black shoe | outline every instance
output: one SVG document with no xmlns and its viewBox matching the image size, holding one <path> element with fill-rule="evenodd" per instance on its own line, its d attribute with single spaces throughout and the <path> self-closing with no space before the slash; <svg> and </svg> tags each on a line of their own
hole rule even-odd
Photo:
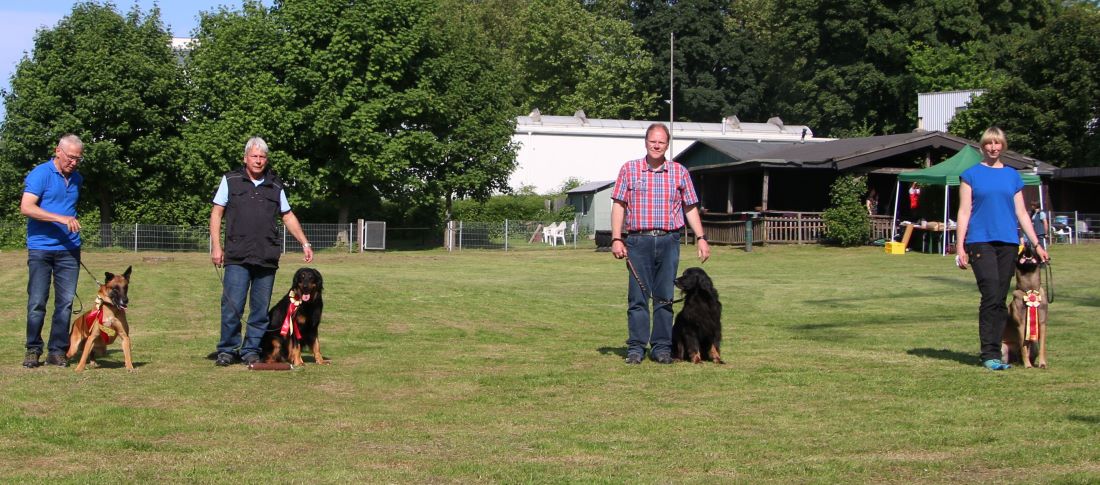
<svg viewBox="0 0 1100 485">
<path fill-rule="evenodd" d="M 247 366 L 260 362 L 260 358 L 255 354 L 248 354 L 243 356 L 241 360 Z"/>
<path fill-rule="evenodd" d="M 662 354 L 657 354 L 654 358 L 655 361 L 660 364 L 672 364 L 673 362 L 672 358 L 671 358 L 670 354 L 666 353 L 660 353 Z"/>
<path fill-rule="evenodd" d="M 643 358 L 642 354 L 631 353 L 626 357 L 625 363 L 629 365 L 636 365 L 641 364 Z"/>
<path fill-rule="evenodd" d="M 68 360 L 64 354 L 49 354 L 45 362 L 48 365 L 52 365 L 62 367 L 68 367 Z"/>
<path fill-rule="evenodd" d="M 34 368 L 40 365 L 39 359 L 42 352 L 36 351 L 31 350 L 26 352 L 25 357 L 23 363 L 23 367 L 28 368 Z"/>
<path fill-rule="evenodd" d="M 222 352 L 218 354 L 214 364 L 217 366 L 224 367 L 232 365 L 235 359 L 233 355 L 229 353 Z"/>
</svg>

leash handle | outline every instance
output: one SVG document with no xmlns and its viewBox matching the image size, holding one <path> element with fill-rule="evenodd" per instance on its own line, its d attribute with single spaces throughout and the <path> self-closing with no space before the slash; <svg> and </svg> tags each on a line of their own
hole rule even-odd
<svg viewBox="0 0 1100 485">
<path fill-rule="evenodd" d="M 633 277 L 638 284 L 643 293 L 646 294 L 647 298 L 652 300 L 659 305 L 671 305 L 683 301 L 683 298 L 672 300 L 657 299 L 643 282 L 636 270 L 628 255 L 626 259 L 628 267 Z"/>
</svg>

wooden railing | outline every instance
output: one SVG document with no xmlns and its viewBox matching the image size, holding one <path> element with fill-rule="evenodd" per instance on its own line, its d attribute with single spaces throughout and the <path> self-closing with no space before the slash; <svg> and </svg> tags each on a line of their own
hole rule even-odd
<svg viewBox="0 0 1100 485">
<path fill-rule="evenodd" d="M 752 218 L 753 244 L 815 244 L 821 242 L 825 231 L 825 225 L 821 212 L 766 212 L 761 213 L 727 214 L 709 214 L 704 218 L 703 223 L 709 241 L 714 243 L 741 246 L 745 245 L 747 219 Z M 889 239 L 891 235 L 891 216 L 872 216 L 871 221 L 871 239 Z"/>
</svg>

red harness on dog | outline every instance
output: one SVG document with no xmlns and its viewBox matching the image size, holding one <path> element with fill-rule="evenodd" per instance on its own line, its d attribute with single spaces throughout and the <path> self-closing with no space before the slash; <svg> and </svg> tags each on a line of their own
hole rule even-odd
<svg viewBox="0 0 1100 485">
<path fill-rule="evenodd" d="M 1024 301 L 1026 306 L 1025 329 L 1024 341 L 1035 341 L 1039 339 L 1039 321 L 1038 310 L 1042 300 L 1040 292 L 1035 290 L 1027 290 Z"/>
<path fill-rule="evenodd" d="M 301 303 L 300 301 L 294 298 L 293 293 L 290 293 L 290 303 L 280 331 L 280 335 L 286 337 L 292 330 L 296 339 L 301 340 L 302 336 L 298 325 L 295 325 L 294 318 Z"/>
<path fill-rule="evenodd" d="M 101 340 L 106 344 L 112 344 L 118 334 L 112 329 L 103 324 L 103 313 L 101 309 L 103 304 L 102 299 L 98 297 L 96 299 L 96 308 L 84 316 L 84 324 L 90 336 L 90 333 L 95 325 L 99 325 Z"/>
</svg>

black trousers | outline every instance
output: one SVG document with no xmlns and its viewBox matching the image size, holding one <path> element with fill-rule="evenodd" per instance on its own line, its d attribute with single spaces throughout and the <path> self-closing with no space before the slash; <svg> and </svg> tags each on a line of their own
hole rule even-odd
<svg viewBox="0 0 1100 485">
<path fill-rule="evenodd" d="M 1018 253 L 1018 244 L 1012 243 L 993 242 L 966 244 L 965 247 L 981 296 L 978 315 L 981 361 L 1001 358 L 1001 344 L 1003 333 L 1008 317 L 1006 301 L 1011 281 L 1015 271 L 1015 260 Z"/>
</svg>

